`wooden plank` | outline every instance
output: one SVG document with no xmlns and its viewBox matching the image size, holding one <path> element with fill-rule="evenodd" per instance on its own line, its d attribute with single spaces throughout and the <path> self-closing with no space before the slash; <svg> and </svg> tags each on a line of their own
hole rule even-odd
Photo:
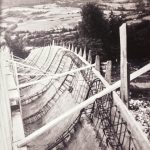
<svg viewBox="0 0 150 150">
<path fill-rule="evenodd" d="M 100 72 L 100 57 L 101 56 L 97 55 L 96 56 L 95 65 L 96 63 L 95 69 Z"/>
<path fill-rule="evenodd" d="M 107 61 L 106 68 L 105 78 L 108 83 L 111 84 L 111 80 L 112 66 L 112 61 Z"/>
<path fill-rule="evenodd" d="M 79 68 L 77 68 L 77 69 L 65 72 L 63 73 L 53 75 L 55 76 L 46 77 L 40 80 L 26 83 L 22 84 L 19 85 L 19 88 L 21 88 L 32 85 L 46 81 L 50 81 L 48 80 L 53 79 L 59 78 L 63 76 L 65 76 L 69 74 L 75 73 L 80 71 L 83 70 L 90 68 L 95 67 L 95 64 L 91 64 L 91 65 Z"/>
<path fill-rule="evenodd" d="M 12 114 L 13 118 L 12 116 L 12 122 L 13 130 L 12 128 L 13 136 L 13 150 L 27 150 L 27 147 L 23 147 L 20 149 L 17 148 L 16 142 L 25 137 L 24 134 L 23 124 L 21 114 L 19 111 L 13 111 Z M 19 128 L 19 133 L 18 131 Z"/>
<path fill-rule="evenodd" d="M 86 48 L 85 46 L 83 54 L 83 57 L 86 61 Z"/>
<path fill-rule="evenodd" d="M 126 27 L 126 23 L 124 23 L 120 28 L 120 45 L 121 49 L 120 54 L 121 58 L 120 59 L 120 69 L 121 85 L 121 89 L 120 87 L 121 94 L 121 98 L 123 101 L 127 106 L 128 108 L 129 104 L 129 71 L 128 67 L 127 54 L 127 36 Z"/>
<path fill-rule="evenodd" d="M 88 57 L 88 61 L 91 65 L 92 61 L 92 50 L 89 50 Z"/>
<path fill-rule="evenodd" d="M 16 62 L 15 63 L 19 65 L 18 67 L 24 67 L 29 68 L 35 70 L 37 70 L 43 72 L 43 71 L 38 68 L 34 67 L 30 65 L 25 64 L 15 61 L 6 59 L 8 60 L 5 60 L 12 63 Z"/>
<path fill-rule="evenodd" d="M 0 70 L 0 91 L 1 95 L 0 104 L 0 131 L 2 127 L 4 133 L 1 134 L 0 133 L 2 140 L 0 138 L 0 147 L 2 150 L 23 150 L 27 150 L 27 148 L 23 148 L 19 149 L 16 147 L 16 149 L 15 149 L 14 144 L 17 141 L 25 137 L 23 133 L 22 135 L 23 130 L 23 126 L 22 121 L 21 114 L 19 111 L 20 115 L 20 119 L 21 123 L 14 119 L 16 118 L 15 114 L 11 111 L 10 106 L 12 99 L 16 100 L 16 98 L 19 99 L 18 92 L 13 92 L 8 90 L 8 86 L 13 87 L 15 84 L 14 78 L 13 74 L 7 75 L 10 71 L 10 67 L 8 61 L 5 60 L 8 59 L 9 59 L 10 55 L 9 51 L 4 50 L 6 51 L 0 54 L 2 58 L 1 57 Z M 1 145 L 1 142 L 3 139 L 3 144 L 7 143 L 6 144 L 6 148 Z M 20 137 L 20 139 L 17 138 Z M 19 128 L 19 133 L 18 131 Z M 0 132 L 1 133 L 1 130 Z"/>
<path fill-rule="evenodd" d="M 0 61 L 1 59 L 0 64 L 0 131 L 1 135 L 0 136 L 1 136 L 0 141 L 0 148 L 4 150 L 12 150 L 12 134 L 11 117 L 10 104 L 8 96 L 7 84 L 6 79 L 6 70 L 5 66 L 6 66 L 4 59 L 6 56 L 4 52 L 0 52 Z"/>
</svg>

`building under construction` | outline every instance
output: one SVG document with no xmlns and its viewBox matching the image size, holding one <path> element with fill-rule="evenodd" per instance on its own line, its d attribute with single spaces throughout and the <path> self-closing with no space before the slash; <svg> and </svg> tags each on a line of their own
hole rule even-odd
<svg viewBox="0 0 150 150">
<path fill-rule="evenodd" d="M 124 76 L 123 80 L 111 84 L 111 61 L 101 62 L 99 56 L 96 56 L 95 60 L 92 60 L 91 51 L 87 53 L 86 49 L 78 49 L 71 44 L 67 45 L 53 41 L 53 43 L 42 48 L 37 48 L 32 51 L 26 59 L 22 59 L 13 55 L 6 46 L 1 47 L 0 54 L 1 63 L 0 64 L 0 119 L 0 148 L 3 150 L 63 150 L 132 150 L 150 150 L 150 143 L 146 136 L 137 123 L 129 110 L 127 105 L 122 98 L 126 99 L 126 93 L 122 93 L 124 97 L 117 94 L 116 89 L 122 89 L 126 90 L 125 80 L 126 76 Z M 130 80 L 135 79 L 143 74 L 147 73 L 150 69 L 150 64 L 148 64 L 130 75 Z M 126 65 L 125 60 L 123 60 L 121 65 Z M 121 27 L 124 31 L 125 24 Z M 125 46 L 120 46 L 123 51 Z"/>
</svg>

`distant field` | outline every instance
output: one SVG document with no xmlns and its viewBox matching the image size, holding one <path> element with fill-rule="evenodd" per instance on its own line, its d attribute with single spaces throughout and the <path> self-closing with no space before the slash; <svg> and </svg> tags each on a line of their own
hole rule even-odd
<svg viewBox="0 0 150 150">
<path fill-rule="evenodd" d="M 32 32 L 37 31 L 48 31 L 53 29 L 68 28 L 72 28 L 77 25 L 77 24 L 81 19 L 80 12 L 80 8 L 72 7 L 61 7 L 56 4 L 45 4 L 43 5 L 35 5 L 31 7 L 26 6 L 22 7 L 16 7 L 6 8 L 2 10 L 1 19 L 2 17 L 0 26 L 7 28 L 9 28 L 14 25 L 15 25 L 15 31 L 28 31 Z"/>
<path fill-rule="evenodd" d="M 13 0 L 15 1 L 11 0 L 2 0 L 2 5 L 5 7 L 20 6 L 28 6 L 26 5 L 30 6 L 35 5 L 46 4 L 50 3 L 49 4 L 55 3 L 58 4 L 62 6 L 70 6 L 74 7 L 81 6 L 81 5 L 86 3 L 90 1 L 92 2 L 97 1 L 98 3 L 98 0 L 81 0 L 83 1 L 79 0 Z"/>
</svg>

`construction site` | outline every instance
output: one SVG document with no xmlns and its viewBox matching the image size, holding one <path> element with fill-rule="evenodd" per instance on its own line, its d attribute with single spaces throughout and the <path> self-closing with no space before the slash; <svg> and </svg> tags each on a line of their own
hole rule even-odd
<svg viewBox="0 0 150 150">
<path fill-rule="evenodd" d="M 0 25 L 0 126 L 0 150 L 150 150 L 150 61 L 149 57 L 150 27 L 150 0 L 144 0 L 60 0 L 2 0 L 1 4 Z"/>
<path fill-rule="evenodd" d="M 120 80 L 114 83 L 111 83 L 111 61 L 101 62 L 98 54 L 93 62 L 90 50 L 87 55 L 86 49 L 78 49 L 71 44 L 67 45 L 64 43 L 58 43 L 54 41 L 45 47 L 33 49 L 26 59 L 22 59 L 13 55 L 6 46 L 1 47 L 0 52 L 0 91 L 1 95 L 0 104 L 0 122 L 2 122 L 0 130 L 0 148 L 3 150 L 59 150 L 115 150 L 150 150 L 150 143 L 146 135 L 142 130 L 131 113 L 128 108 L 127 95 L 127 63 L 125 49 L 126 51 L 126 37 L 121 37 L 121 64 L 123 76 Z M 130 81 L 131 81 L 150 71 L 150 64 L 147 64 L 140 69 L 130 74 Z M 126 25 L 124 24 L 120 27 L 121 35 L 125 36 Z"/>
</svg>

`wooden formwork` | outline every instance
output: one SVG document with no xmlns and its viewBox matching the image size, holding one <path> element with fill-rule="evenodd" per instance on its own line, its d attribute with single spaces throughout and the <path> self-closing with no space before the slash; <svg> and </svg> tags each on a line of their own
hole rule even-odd
<svg viewBox="0 0 150 150">
<path fill-rule="evenodd" d="M 128 110 L 125 105 L 116 93 L 115 90 L 115 89 L 119 88 L 121 84 L 120 81 L 110 86 L 107 81 L 103 78 L 99 71 L 95 70 L 97 69 L 92 68 L 91 70 L 93 75 L 95 76 L 100 79 L 100 80 L 103 84 L 105 88 L 105 89 L 93 96 L 88 99 L 70 110 L 60 116 L 52 121 L 48 123 L 44 126 L 30 135 L 24 139 L 22 141 L 18 142 L 18 146 L 20 147 L 27 144 L 29 142 L 48 130 L 64 119 L 78 111 L 79 111 L 84 108 L 91 104 L 98 99 L 112 92 L 113 99 L 113 103 L 117 108 L 119 111 L 120 119 L 121 117 L 129 129 L 127 130 L 130 131 L 130 135 L 132 135 L 133 139 L 137 139 L 135 141 L 137 147 L 139 147 L 136 149 L 141 149 L 146 150 L 150 148 L 150 144 L 141 130 L 138 126 L 133 117 Z M 131 76 L 131 80 L 137 77 L 150 69 L 150 64 L 149 64 L 143 68 L 135 73 L 134 72 Z M 81 60 L 85 65 L 90 66 L 90 64 L 81 56 L 71 51 L 69 52 L 74 54 L 75 56 Z M 130 147 L 126 148 L 126 143 L 123 147 L 125 148 L 123 149 L 127 149 Z M 125 138 L 129 137 L 129 135 L 128 134 Z M 142 137 L 142 142 L 141 142 L 140 138 Z M 125 139 L 124 141 L 129 141 Z M 131 145 L 130 145 L 131 147 L 133 146 Z M 131 122 L 132 119 L 132 124 Z M 120 128 L 122 127 L 117 127 Z"/>
</svg>

